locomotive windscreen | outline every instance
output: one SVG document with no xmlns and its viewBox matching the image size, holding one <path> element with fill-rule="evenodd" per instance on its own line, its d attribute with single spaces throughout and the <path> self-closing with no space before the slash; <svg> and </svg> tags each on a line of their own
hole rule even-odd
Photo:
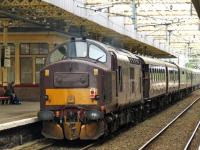
<svg viewBox="0 0 200 150">
<path fill-rule="evenodd" d="M 92 59 L 96 61 L 104 63 L 107 61 L 107 57 L 105 51 L 101 48 L 93 44 L 88 43 L 84 41 L 74 41 L 76 42 L 65 43 L 58 46 L 48 55 L 46 63 L 47 65 L 52 63 L 60 61 L 64 59 L 71 58 L 85 58 Z"/>
</svg>

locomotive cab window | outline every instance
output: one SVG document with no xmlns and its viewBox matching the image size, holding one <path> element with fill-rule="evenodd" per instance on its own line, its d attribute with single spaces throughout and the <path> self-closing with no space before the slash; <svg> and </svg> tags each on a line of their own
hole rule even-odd
<svg viewBox="0 0 200 150">
<path fill-rule="evenodd" d="M 85 42 L 71 42 L 69 45 L 67 53 L 67 57 L 73 57 L 71 58 L 76 57 L 86 57 L 87 55 L 87 43 Z"/>
<path fill-rule="evenodd" d="M 48 60 L 49 62 L 47 63 L 52 63 L 62 60 L 66 55 L 66 49 L 67 49 L 66 45 L 62 45 L 60 46 L 51 53 L 50 54 Z"/>
<path fill-rule="evenodd" d="M 66 43 L 61 45 L 52 51 L 49 55 L 48 60 L 47 58 L 48 62 L 46 63 L 52 63 L 62 60 L 66 58 L 71 58 L 80 57 L 82 58 L 87 57 L 87 43 L 85 42 L 73 42 L 69 43 Z"/>
<path fill-rule="evenodd" d="M 89 58 L 102 62 L 106 62 L 106 54 L 103 50 L 98 47 L 94 45 L 90 45 L 89 48 Z"/>
</svg>

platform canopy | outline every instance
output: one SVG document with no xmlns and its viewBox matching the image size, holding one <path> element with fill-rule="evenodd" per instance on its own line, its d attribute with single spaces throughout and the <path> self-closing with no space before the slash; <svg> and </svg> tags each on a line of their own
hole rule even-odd
<svg viewBox="0 0 200 150">
<path fill-rule="evenodd" d="M 137 32 L 142 33 L 146 33 L 148 37 L 152 37 L 158 40 L 162 43 L 168 43 L 171 51 L 176 51 L 176 53 L 184 55 L 190 57 L 193 55 L 200 55 L 200 21 L 197 14 L 200 10 L 200 8 L 198 4 L 199 0 L 192 0 L 196 1 L 195 6 L 198 7 L 197 12 L 196 11 L 191 0 L 140 0 L 138 4 L 137 15 Z"/>
<path fill-rule="evenodd" d="M 192 0 L 193 3 L 199 17 L 200 19 L 200 0 Z"/>
<path fill-rule="evenodd" d="M 175 57 L 175 55 L 168 52 L 168 47 L 160 43 L 156 40 L 143 34 L 138 34 L 134 29 L 133 25 L 118 24 L 118 20 L 123 20 L 124 17 L 109 16 L 108 14 L 98 11 L 85 8 L 84 4 L 80 1 L 74 0 L 24 0 L 2 0 L 0 4 L 0 30 L 3 31 L 3 23 L 6 19 L 9 22 L 8 27 L 8 32 L 28 32 L 33 31 L 37 32 L 44 31 L 55 31 L 61 34 L 70 35 L 69 30 L 72 26 L 80 27 L 81 31 L 86 30 L 90 38 L 96 39 L 102 41 L 110 43 L 134 52 L 146 55 L 149 55 L 160 58 L 166 58 Z"/>
</svg>

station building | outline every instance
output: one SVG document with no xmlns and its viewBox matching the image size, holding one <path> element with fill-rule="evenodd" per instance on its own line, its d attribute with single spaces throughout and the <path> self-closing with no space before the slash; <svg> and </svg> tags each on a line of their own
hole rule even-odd
<svg viewBox="0 0 200 150">
<path fill-rule="evenodd" d="M 7 86 L 10 82 L 14 81 L 15 83 L 15 91 L 18 96 L 24 100 L 39 100 L 39 73 L 40 69 L 44 66 L 45 60 L 46 57 L 50 50 L 52 50 L 56 45 L 61 43 L 67 39 L 67 37 L 58 33 L 54 32 L 9 32 L 7 36 L 8 48 L 9 46 L 10 52 L 10 57 L 11 63 L 10 67 L 5 67 L 7 68 L 1 67 L 0 70 L 0 86 Z M 3 44 L 3 36 L 1 32 L 0 34 L 0 49 L 2 48 Z"/>
</svg>

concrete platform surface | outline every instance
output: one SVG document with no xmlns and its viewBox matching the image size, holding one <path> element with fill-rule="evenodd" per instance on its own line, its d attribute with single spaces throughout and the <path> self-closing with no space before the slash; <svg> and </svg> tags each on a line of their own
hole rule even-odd
<svg viewBox="0 0 200 150">
<path fill-rule="evenodd" d="M 39 104 L 41 103 L 37 102 L 22 102 L 22 104 L 20 105 L 1 105 L 0 103 L 0 127 L 2 123 L 3 124 L 10 122 L 17 121 L 24 119 L 35 117 L 37 116 L 37 112 L 39 111 Z"/>
</svg>

